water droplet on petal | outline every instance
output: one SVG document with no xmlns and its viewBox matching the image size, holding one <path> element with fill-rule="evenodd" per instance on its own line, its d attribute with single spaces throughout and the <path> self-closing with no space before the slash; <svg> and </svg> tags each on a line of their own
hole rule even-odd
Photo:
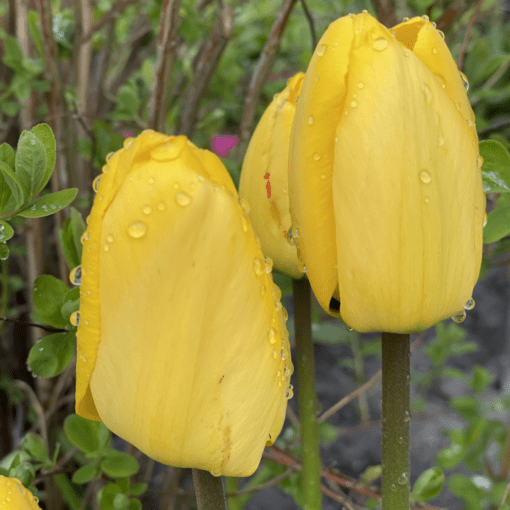
<svg viewBox="0 0 510 510">
<path fill-rule="evenodd" d="M 109 152 L 111 153 L 108 153 L 106 157 L 106 161 L 107 161 L 116 153 L 112 152 Z"/>
<path fill-rule="evenodd" d="M 278 333 L 275 328 L 271 327 L 270 327 L 267 334 L 270 344 L 275 344 L 277 340 Z"/>
<path fill-rule="evenodd" d="M 153 185 L 155 183 L 155 179 L 151 177 L 151 178 L 148 179 L 148 183 L 151 185 Z"/>
<path fill-rule="evenodd" d="M 356 100 L 352 100 L 350 104 L 351 107 L 354 108 L 358 106 L 358 102 Z"/>
<path fill-rule="evenodd" d="M 303 260 L 301 258 L 298 262 L 298 270 L 301 272 L 305 273 L 307 272 L 307 268 Z"/>
<path fill-rule="evenodd" d="M 485 212 L 484 214 L 483 227 L 485 227 L 487 223 L 487 213 Z"/>
<path fill-rule="evenodd" d="M 320 160 L 320 156 L 316 151 L 313 155 L 313 159 L 316 161 Z"/>
<path fill-rule="evenodd" d="M 452 320 L 457 323 L 460 323 L 464 321 L 466 317 L 466 311 L 464 310 L 462 310 L 456 314 L 452 317 Z"/>
<path fill-rule="evenodd" d="M 146 234 L 147 230 L 147 226 L 144 222 L 140 221 L 134 221 L 128 228 L 128 234 L 133 238 L 140 238 L 144 236 Z"/>
<path fill-rule="evenodd" d="M 89 235 L 88 231 L 85 231 L 82 235 L 80 239 L 81 244 L 82 244 L 86 241 L 89 240 Z"/>
<path fill-rule="evenodd" d="M 272 294 L 276 301 L 279 301 L 281 298 L 282 294 L 280 289 L 273 281 L 272 286 Z"/>
<path fill-rule="evenodd" d="M 432 48 L 432 52 L 433 54 L 437 54 L 437 48 L 433 47 L 435 48 Z"/>
<path fill-rule="evenodd" d="M 264 259 L 266 265 L 265 268 L 265 272 L 269 274 L 270 273 L 271 273 L 273 266 L 273 260 L 269 257 L 265 256 Z"/>
<path fill-rule="evenodd" d="M 405 22 L 409 21 L 409 17 L 404 17 L 402 21 Z"/>
<path fill-rule="evenodd" d="M 422 92 L 423 92 L 426 104 L 429 105 L 432 103 L 432 93 L 429 86 L 426 84 L 422 84 Z"/>
<path fill-rule="evenodd" d="M 98 192 L 101 176 L 102 175 L 98 175 L 93 181 L 92 187 L 95 193 L 96 192 L 97 194 L 97 190 Z"/>
<path fill-rule="evenodd" d="M 431 182 L 431 177 L 428 171 L 424 169 L 420 171 L 419 176 L 420 180 L 424 183 L 427 184 Z"/>
<path fill-rule="evenodd" d="M 348 325 L 346 325 L 346 327 L 347 331 L 352 332 L 353 330 L 353 328 Z"/>
<path fill-rule="evenodd" d="M 445 37 L 444 33 L 440 30 L 437 31 L 440 36 L 444 41 Z"/>
<path fill-rule="evenodd" d="M 459 111 L 460 111 L 460 107 L 461 108 L 459 103 L 456 100 L 454 103 L 455 108 Z"/>
<path fill-rule="evenodd" d="M 358 88 L 363 89 L 365 85 L 364 84 L 363 82 L 358 82 Z"/>
<path fill-rule="evenodd" d="M 106 243 L 103 248 L 105 252 L 106 252 L 110 251 L 110 245 Z"/>
<path fill-rule="evenodd" d="M 375 40 L 373 44 L 373 48 L 377 51 L 383 51 L 388 47 L 389 43 L 387 39 L 383 38 L 379 38 Z"/>
<path fill-rule="evenodd" d="M 469 83 L 467 78 L 463 72 L 459 71 L 459 74 L 461 78 L 463 85 L 466 91 L 468 91 L 469 87 Z"/>
<path fill-rule="evenodd" d="M 443 146 L 445 142 L 444 135 L 443 137 L 442 133 L 439 133 L 437 140 L 438 147 L 439 146 Z"/>
<path fill-rule="evenodd" d="M 314 118 L 311 114 L 308 119 L 308 124 L 312 125 L 314 122 Z"/>
<path fill-rule="evenodd" d="M 263 296 L 265 295 L 266 291 L 266 286 L 262 284 L 260 287 L 260 295 Z"/>
<path fill-rule="evenodd" d="M 423 15 L 422 18 L 424 20 L 428 22 L 429 21 L 429 17 L 427 15 Z"/>
<path fill-rule="evenodd" d="M 70 316 L 70 323 L 74 326 L 78 326 L 80 321 L 80 315 L 79 311 L 74 311 Z"/>
<path fill-rule="evenodd" d="M 190 204 L 191 202 L 191 197 L 187 194 L 183 192 L 178 192 L 175 197 L 177 204 L 184 207 Z"/>
<path fill-rule="evenodd" d="M 273 349 L 272 352 L 272 356 L 275 360 L 277 357 L 277 351 Z"/>
<path fill-rule="evenodd" d="M 254 273 L 258 276 L 262 275 L 265 271 L 265 264 L 263 260 L 256 256 L 253 260 L 253 267 Z"/>
<path fill-rule="evenodd" d="M 424 199 L 425 203 L 429 203 L 430 201 L 429 197 L 427 195 Z"/>
<path fill-rule="evenodd" d="M 323 45 L 319 46 L 317 53 L 318 56 L 322 57 L 325 53 L 327 49 L 327 45 L 325 44 L 321 44 Z"/>
<path fill-rule="evenodd" d="M 286 393 L 285 395 L 287 399 L 289 399 L 293 398 L 293 385 L 289 385 L 288 390 L 287 388 Z"/>
<path fill-rule="evenodd" d="M 241 198 L 238 201 L 241 206 L 242 210 L 243 210 L 244 214 L 248 215 L 249 214 L 251 209 L 249 203 L 245 200 Z"/>
<path fill-rule="evenodd" d="M 81 266 L 79 265 L 72 270 L 69 276 L 70 281 L 73 285 L 77 286 L 81 285 L 81 276 L 82 272 L 81 270 Z"/>
<path fill-rule="evenodd" d="M 431 22 L 432 25 L 435 29 L 437 26 L 438 25 L 434 22 Z"/>
<path fill-rule="evenodd" d="M 438 74 L 435 75 L 435 76 L 442 88 L 445 89 L 446 87 L 446 80 L 442 75 Z"/>
<path fill-rule="evenodd" d="M 160 202 L 157 206 L 158 211 L 164 211 L 166 207 L 165 203 L 164 202 Z"/>
<path fill-rule="evenodd" d="M 152 211 L 152 207 L 150 205 L 146 205 L 142 208 L 142 212 L 147 215 L 151 214 Z"/>
<path fill-rule="evenodd" d="M 482 156 L 478 156 L 476 159 L 476 168 L 481 168 L 483 165 L 484 160 Z"/>
<path fill-rule="evenodd" d="M 123 143 L 123 145 L 124 149 L 128 150 L 133 144 L 134 140 L 134 138 L 126 138 Z"/>
<path fill-rule="evenodd" d="M 315 77 L 315 81 L 318 82 L 320 78 L 320 76 L 318 75 L 316 76 Z"/>
<path fill-rule="evenodd" d="M 473 298 L 471 297 L 466 303 L 464 308 L 466 309 L 464 310 L 472 310 L 475 306 L 475 302 Z"/>
<path fill-rule="evenodd" d="M 183 138 L 174 138 L 169 140 L 165 143 L 159 146 L 152 150 L 150 154 L 152 158 L 158 161 L 170 161 L 175 159 L 179 157 L 183 150 L 186 144 L 187 139 Z"/>
</svg>

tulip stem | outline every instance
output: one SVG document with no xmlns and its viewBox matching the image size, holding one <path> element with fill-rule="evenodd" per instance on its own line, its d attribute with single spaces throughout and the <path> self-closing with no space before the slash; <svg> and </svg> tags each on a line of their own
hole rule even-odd
<svg viewBox="0 0 510 510">
<path fill-rule="evenodd" d="M 222 477 L 216 477 L 207 471 L 196 469 L 192 469 L 195 492 L 198 510 L 226 510 L 227 508 L 223 484 Z"/>
<path fill-rule="evenodd" d="M 410 399 L 410 335 L 404 334 L 382 333 L 382 510 L 409 510 L 410 478 L 409 445 Z"/>
<path fill-rule="evenodd" d="M 293 291 L 295 311 L 294 315 L 295 325 L 296 351 L 296 361 L 301 448 L 302 456 L 302 476 L 304 509 L 311 510 L 321 510 L 322 497 L 320 479 L 321 466 L 319 444 L 317 414 L 317 404 L 313 345 L 311 325 L 311 291 L 309 282 L 306 277 L 299 280 L 293 279 Z"/>
</svg>

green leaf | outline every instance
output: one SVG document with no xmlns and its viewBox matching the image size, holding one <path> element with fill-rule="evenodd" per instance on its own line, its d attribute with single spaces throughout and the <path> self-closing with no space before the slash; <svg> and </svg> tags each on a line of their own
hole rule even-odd
<svg viewBox="0 0 510 510">
<path fill-rule="evenodd" d="M 131 499 L 130 502 L 129 506 L 129 510 L 142 510 L 142 505 L 139 499 Z"/>
<path fill-rule="evenodd" d="M 29 369 L 35 374 L 42 377 L 53 377 L 61 373 L 71 363 L 74 353 L 74 341 L 75 337 L 74 333 L 54 333 L 43 338 L 31 348 L 27 362 Z"/>
<path fill-rule="evenodd" d="M 75 414 L 72 414 L 67 417 L 64 423 L 64 430 L 69 440 L 77 447 L 81 450 L 87 453 L 93 452 L 99 448 L 100 444 L 98 434 L 100 423 L 95 421 L 85 419 Z"/>
<path fill-rule="evenodd" d="M 61 242 L 64 255 L 69 268 L 72 269 L 81 264 L 82 248 L 82 244 L 80 240 L 82 235 L 86 229 L 86 225 L 80 213 L 73 207 L 71 207 L 71 217 L 65 220 L 63 229 L 59 230 L 59 235 Z"/>
<path fill-rule="evenodd" d="M 28 23 L 27 21 L 28 28 L 37 51 L 37 53 L 40 59 L 43 59 L 44 57 L 42 42 L 41 36 L 38 23 L 39 23 L 39 17 L 36 11 L 30 10 L 28 13 Z"/>
<path fill-rule="evenodd" d="M 4 53 L 3 62 L 9 67 L 20 73 L 23 73 L 22 60 L 23 62 L 23 54 L 19 44 L 17 40 L 13 37 L 8 36 L 4 41 Z"/>
<path fill-rule="evenodd" d="M 78 192 L 78 188 L 72 188 L 45 195 L 35 200 L 26 206 L 27 207 L 17 214 L 28 218 L 37 218 L 51 215 L 61 210 L 73 202 Z"/>
<path fill-rule="evenodd" d="M 64 304 L 62 305 L 61 312 L 63 317 L 68 320 L 73 312 L 79 310 L 80 302 L 80 292 L 79 287 L 75 287 L 69 291 L 66 295 L 64 299 Z"/>
<path fill-rule="evenodd" d="M 113 502 L 113 506 L 114 510 L 129 510 L 129 501 L 130 501 L 127 495 L 125 494 L 116 494 L 114 497 Z"/>
<path fill-rule="evenodd" d="M 485 390 L 488 384 L 492 383 L 495 377 L 486 369 L 478 365 L 477 364 L 473 370 L 473 374 L 469 384 L 472 390 L 476 392 L 480 392 Z"/>
<path fill-rule="evenodd" d="M 113 510 L 113 504 L 114 498 L 117 494 L 121 494 L 121 488 L 116 484 L 108 484 L 100 491 L 99 495 L 100 499 L 100 510 Z"/>
<path fill-rule="evenodd" d="M 9 252 L 9 247 L 4 243 L 0 243 L 0 260 L 7 260 L 9 256 L 10 250 Z"/>
<path fill-rule="evenodd" d="M 423 472 L 418 478 L 414 484 L 411 495 L 411 498 L 421 502 L 425 502 L 437 496 L 441 492 L 445 478 L 441 469 L 434 467 Z"/>
<path fill-rule="evenodd" d="M 32 482 L 35 477 L 35 469 L 33 465 L 28 462 L 23 462 L 18 465 L 9 471 L 9 477 L 16 478 L 20 480 L 23 485 L 27 487 L 31 485 Z"/>
<path fill-rule="evenodd" d="M 56 141 L 52 130 L 48 124 L 42 123 L 32 128 L 32 132 L 38 137 L 45 147 L 46 153 L 46 168 L 44 176 L 41 183 L 35 193 L 36 194 L 42 190 L 49 180 L 55 167 L 56 155 Z"/>
<path fill-rule="evenodd" d="M 143 495 L 146 491 L 148 487 L 148 483 L 138 482 L 140 483 L 136 483 L 131 487 L 130 492 L 130 494 L 134 496 L 139 496 Z"/>
<path fill-rule="evenodd" d="M 480 154 L 484 160 L 482 167 L 483 188 L 485 193 L 499 192 L 500 193 L 506 193 L 510 192 L 510 155 L 504 146 L 499 142 L 492 140 L 488 140 L 480 142 Z"/>
<path fill-rule="evenodd" d="M 32 458 L 40 462 L 43 462 L 49 459 L 48 451 L 44 442 L 42 438 L 37 434 L 30 432 L 23 437 L 20 443 L 20 448 L 29 453 Z"/>
<path fill-rule="evenodd" d="M 15 172 L 19 180 L 27 198 L 34 196 L 38 191 L 46 173 L 47 162 L 46 149 L 43 143 L 33 132 L 27 131 L 23 131 L 19 139 L 15 159 Z"/>
<path fill-rule="evenodd" d="M 510 206 L 499 206 L 488 214 L 487 221 L 483 231 L 483 242 L 487 244 L 495 242 L 510 234 Z"/>
<path fill-rule="evenodd" d="M 15 208 L 21 207 L 24 202 L 25 196 L 23 188 L 20 181 L 17 176 L 9 166 L 5 162 L 0 161 L 0 171 L 5 182 L 9 188 L 11 192 L 14 202 Z M 8 201 L 4 197 L 3 200 L 7 206 Z"/>
<path fill-rule="evenodd" d="M 8 144 L 4 142 L 0 146 L 0 160 L 7 164 L 13 172 L 15 167 L 15 152 L 13 148 Z"/>
<path fill-rule="evenodd" d="M 83 484 L 87 483 L 91 480 L 96 476 L 97 471 L 95 467 L 91 465 L 87 465 L 80 468 L 73 474 L 72 481 L 78 484 Z"/>
<path fill-rule="evenodd" d="M 69 510 L 79 510 L 81 507 L 81 495 L 78 494 L 74 485 L 70 481 L 67 475 L 63 473 L 53 475 L 53 479 L 58 487 Z"/>
<path fill-rule="evenodd" d="M 139 464 L 137 460 L 129 454 L 123 452 L 113 451 L 116 452 L 102 460 L 101 469 L 109 476 L 114 478 L 131 476 L 137 473 L 139 469 Z"/>
<path fill-rule="evenodd" d="M 62 281 L 50 275 L 41 275 L 35 280 L 33 290 L 33 299 L 36 312 L 49 324 L 58 328 L 63 328 L 68 325 L 68 321 L 63 318 L 61 312 L 61 308 L 64 302 L 64 299 L 69 289 Z"/>
<path fill-rule="evenodd" d="M 12 238 L 14 234 L 14 230 L 12 226 L 8 223 L 2 220 L 0 220 L 0 242 L 5 242 Z"/>
<path fill-rule="evenodd" d="M 458 444 L 452 444 L 451 446 L 443 449 L 439 451 L 436 457 L 436 463 L 441 467 L 445 469 L 449 469 L 453 468 L 459 464 L 462 459 L 464 455 L 465 451 L 464 447 Z"/>
</svg>

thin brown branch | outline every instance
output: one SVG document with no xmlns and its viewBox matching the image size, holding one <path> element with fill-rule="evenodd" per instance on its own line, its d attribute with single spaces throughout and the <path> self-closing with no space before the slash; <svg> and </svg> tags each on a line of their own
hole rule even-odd
<svg viewBox="0 0 510 510">
<path fill-rule="evenodd" d="M 193 80 L 188 87 L 182 103 L 181 113 L 177 122 L 176 133 L 190 136 L 196 123 L 198 110 L 201 102 L 209 84 L 211 77 L 219 63 L 222 55 L 232 34 L 234 19 L 234 13 L 231 5 L 225 2 L 221 8 L 219 17 L 207 40 L 203 44 L 199 51 L 199 57 L 196 61 L 196 65 L 194 69 Z"/>
<path fill-rule="evenodd" d="M 57 328 L 50 326 L 43 325 L 38 323 L 34 323 L 28 322 L 18 319 L 13 319 L 5 317 L 0 317 L 0 321 L 8 322 L 22 325 L 41 329 L 50 332 L 54 333 L 57 332 L 64 332 L 67 330 L 63 329 Z"/>
<path fill-rule="evenodd" d="M 335 404 L 322 414 L 317 420 L 319 424 L 326 420 L 346 405 L 359 396 L 370 389 L 381 377 L 382 373 L 382 370 L 379 370 L 371 379 Z M 424 332 L 422 332 L 411 346 L 411 351 L 415 349 L 420 343 L 424 336 Z"/>
<path fill-rule="evenodd" d="M 465 35 L 460 48 L 457 63 L 459 70 L 462 71 L 466 52 L 474 25 L 477 19 L 483 0 L 478 0 L 475 9 L 466 29 Z"/>
<path fill-rule="evenodd" d="M 149 103 L 149 127 L 159 131 L 164 131 L 169 80 L 175 52 L 178 25 L 180 20 L 178 16 L 181 0 L 163 0 L 161 11 L 161 15 L 160 30 L 157 45 L 154 82 Z"/>
<path fill-rule="evenodd" d="M 352 506 L 344 495 L 338 494 L 332 490 L 328 489 L 328 488 L 321 484 L 321 491 L 336 501 L 340 503 L 348 510 L 354 510 L 356 509 Z"/>
<path fill-rule="evenodd" d="M 380 23 L 381 23 L 387 27 L 390 28 L 398 24 L 398 20 L 395 12 L 395 8 L 392 0 L 372 0 L 372 4 L 377 14 L 377 17 Z"/>
<path fill-rule="evenodd" d="M 41 436 L 49 452 L 49 447 L 47 429 L 46 420 L 44 414 L 44 410 L 37 396 L 32 388 L 25 382 L 21 380 L 14 380 L 13 385 L 26 393 L 37 414 L 40 428 Z"/>
<path fill-rule="evenodd" d="M 242 116 L 239 129 L 239 143 L 236 149 L 237 160 L 242 160 L 248 143 L 253 126 L 260 97 L 263 86 L 272 67 L 281 43 L 281 38 L 293 8 L 297 0 L 283 0 L 282 4 L 273 24 L 267 40 L 257 63 L 249 85 L 244 104 Z"/>
<path fill-rule="evenodd" d="M 142 0 L 119 0 L 113 4 L 112 8 L 106 13 L 89 28 L 81 38 L 81 42 L 82 44 L 86 42 L 98 31 L 104 26 L 119 16 L 126 8 L 135 3 Z"/>
<path fill-rule="evenodd" d="M 251 488 L 239 490 L 234 493 L 227 493 L 226 496 L 227 498 L 231 497 L 235 497 L 246 494 L 254 493 L 272 487 L 276 485 L 281 481 L 289 477 L 294 471 L 293 467 L 288 467 L 285 472 L 277 476 L 266 482 Z"/>
<path fill-rule="evenodd" d="M 309 24 L 312 42 L 312 52 L 313 52 L 315 48 L 317 43 L 316 38 L 316 34 L 313 16 L 312 15 L 309 10 L 305 0 L 301 0 L 301 2 L 304 12 Z"/>
</svg>

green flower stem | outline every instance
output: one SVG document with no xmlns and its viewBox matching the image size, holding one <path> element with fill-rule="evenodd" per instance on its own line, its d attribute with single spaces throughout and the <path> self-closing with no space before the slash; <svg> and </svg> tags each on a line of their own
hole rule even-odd
<svg viewBox="0 0 510 510">
<path fill-rule="evenodd" d="M 409 510 L 410 476 L 409 448 L 410 396 L 410 383 L 409 379 L 410 369 L 410 335 L 403 334 L 382 333 L 382 510 Z"/>
<path fill-rule="evenodd" d="M 232 494 L 236 494 L 238 491 L 238 479 L 235 477 L 225 477 L 224 480 L 225 484 L 226 492 Z M 242 506 L 241 503 L 240 498 L 236 496 L 228 497 L 228 506 L 229 510 L 242 510 Z"/>
<path fill-rule="evenodd" d="M 322 497 L 320 479 L 321 463 L 320 459 L 317 414 L 317 404 L 314 359 L 311 325 L 311 291 L 308 279 L 306 277 L 299 280 L 293 280 L 293 291 L 295 310 L 296 363 L 298 387 L 298 398 L 302 460 L 303 500 L 305 510 L 321 510 Z"/>
<path fill-rule="evenodd" d="M 192 469 L 195 492 L 197 502 L 198 510 L 226 510 L 227 508 L 224 491 L 222 477 L 216 477 L 207 471 L 196 469 Z"/>
</svg>

